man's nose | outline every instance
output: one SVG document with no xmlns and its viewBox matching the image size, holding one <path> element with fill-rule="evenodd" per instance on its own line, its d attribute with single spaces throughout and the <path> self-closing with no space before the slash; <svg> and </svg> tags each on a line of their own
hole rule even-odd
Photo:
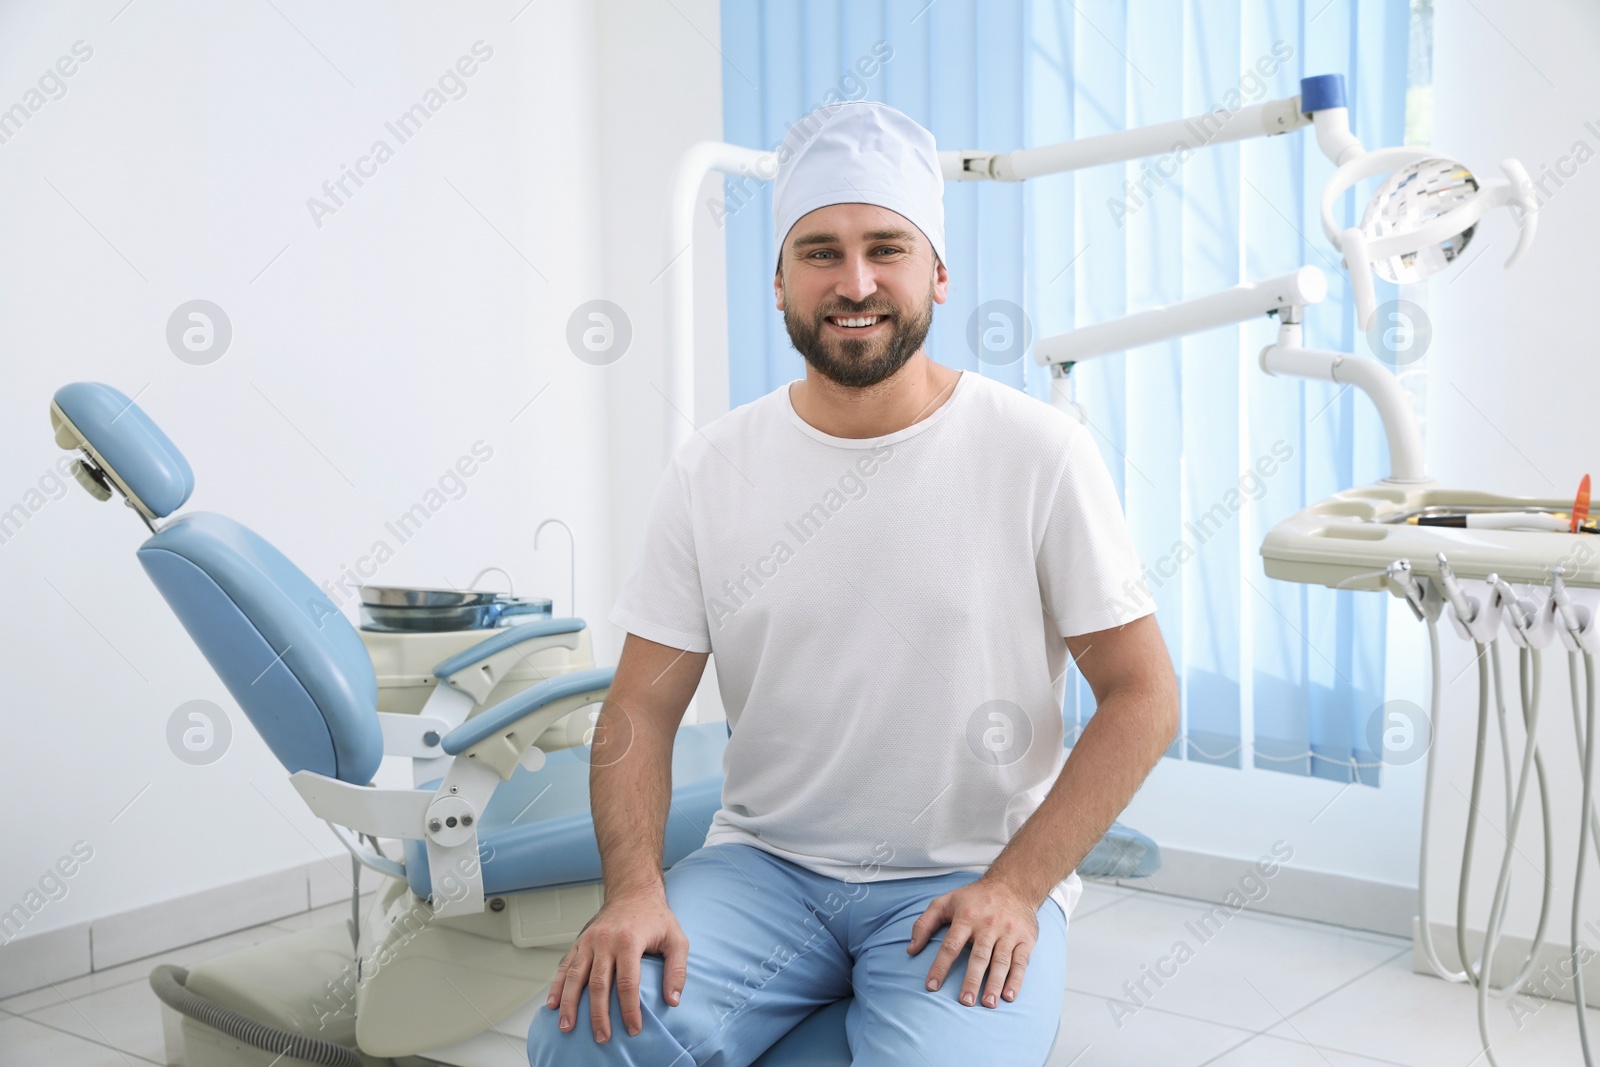
<svg viewBox="0 0 1600 1067">
<path fill-rule="evenodd" d="M 876 274 L 876 266 L 867 256 L 847 255 L 844 270 L 836 285 L 836 293 L 843 298 L 860 304 L 877 291 Z"/>
</svg>

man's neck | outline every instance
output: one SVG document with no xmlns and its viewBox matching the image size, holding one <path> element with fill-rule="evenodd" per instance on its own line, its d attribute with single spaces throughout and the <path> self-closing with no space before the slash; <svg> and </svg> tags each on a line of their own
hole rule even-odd
<svg viewBox="0 0 1600 1067">
<path fill-rule="evenodd" d="M 950 398 L 961 372 L 947 368 L 918 352 L 892 376 L 868 388 L 845 387 L 822 376 L 807 363 L 805 380 L 789 385 L 789 397 L 795 411 L 806 423 L 828 435 L 848 439 L 874 438 L 897 432 L 929 417 Z"/>
</svg>

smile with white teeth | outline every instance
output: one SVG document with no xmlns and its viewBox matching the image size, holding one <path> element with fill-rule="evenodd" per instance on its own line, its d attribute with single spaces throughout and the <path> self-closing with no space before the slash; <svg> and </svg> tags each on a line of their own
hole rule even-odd
<svg viewBox="0 0 1600 1067">
<path fill-rule="evenodd" d="M 883 316 L 874 315 L 873 316 L 839 317 L 830 317 L 829 321 L 838 326 L 849 328 L 865 328 L 876 324 Z"/>
</svg>

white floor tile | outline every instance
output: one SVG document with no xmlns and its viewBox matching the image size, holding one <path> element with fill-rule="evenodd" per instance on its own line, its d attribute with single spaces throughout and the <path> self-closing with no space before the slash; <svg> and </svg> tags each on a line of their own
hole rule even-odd
<svg viewBox="0 0 1600 1067">
<path fill-rule="evenodd" d="M 1099 997 L 1107 1017 L 1155 1007 L 1174 1014 L 1258 1032 L 1394 956 L 1410 951 L 1399 943 L 1352 936 L 1340 928 L 1292 920 L 1267 921 L 1244 911 L 1199 923 L 1211 906 L 1140 892 L 1132 898 L 1074 921 L 1069 934 L 1067 985 L 1070 990 Z"/>
<path fill-rule="evenodd" d="M 1399 1063 L 1402 1067 L 1410 1067 L 1404 1061 L 1380 1060 L 1312 1046 L 1267 1035 L 1261 1035 L 1247 1041 L 1236 1048 L 1209 1062 L 1205 1067 L 1382 1067 Z"/>
<path fill-rule="evenodd" d="M 1253 1036 L 1250 1032 L 1176 1015 L 1150 1008 L 1122 1020 L 1120 1028 L 1107 1011 L 1103 998 L 1069 991 L 1064 998 L 1061 1031 L 1047 1067 L 1197 1067 Z"/>
<path fill-rule="evenodd" d="M 105 990 L 75 997 L 71 1001 L 37 1009 L 23 1017 L 156 1062 L 165 1062 L 165 1046 L 160 1013 L 160 1003 L 146 981 L 134 981 Z"/>
<path fill-rule="evenodd" d="M 1486 1064 L 1478 1034 L 1474 989 L 1413 972 L 1409 952 L 1271 1028 L 1271 1035 L 1420 1066 Z M 1528 999 L 1519 1002 L 1537 1012 L 1519 1022 L 1504 999 L 1489 998 L 1489 1031 L 1497 1060 L 1506 1067 L 1582 1063 L 1575 1006 L 1565 1002 Z M 1600 1039 L 1600 1011 L 1589 1010 L 1589 1030 Z"/>
<path fill-rule="evenodd" d="M 144 1067 L 149 1063 L 165 1063 L 165 1057 L 151 1060 L 77 1037 L 23 1017 L 0 1015 L 0 1062 L 10 1067 L 55 1067 L 60 1064 L 75 1067 Z"/>
<path fill-rule="evenodd" d="M 1074 908 L 1071 921 L 1074 922 L 1088 915 L 1136 896 L 1136 891 L 1118 886 L 1113 883 L 1084 879 L 1082 895 Z"/>
</svg>

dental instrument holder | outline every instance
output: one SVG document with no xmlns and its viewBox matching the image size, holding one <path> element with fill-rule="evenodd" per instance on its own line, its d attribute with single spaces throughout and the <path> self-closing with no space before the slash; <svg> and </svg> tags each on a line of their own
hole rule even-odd
<svg viewBox="0 0 1600 1067">
<path fill-rule="evenodd" d="M 1558 565 L 1551 568 L 1550 593 L 1543 614 L 1550 630 L 1554 632 L 1562 645 L 1568 652 L 1580 652 L 1591 655 L 1600 654 L 1600 627 L 1595 626 L 1596 608 L 1600 606 L 1600 595 L 1585 596 L 1593 603 L 1578 602 L 1566 585 L 1563 576 L 1563 568 Z M 1582 591 L 1580 597 L 1593 592 Z"/>
<path fill-rule="evenodd" d="M 1492 592 L 1490 598 L 1494 606 L 1503 613 L 1503 619 L 1513 644 L 1520 648 L 1537 648 L 1553 642 L 1555 636 L 1546 619 L 1546 613 L 1532 600 L 1523 597 L 1508 583 L 1497 574 L 1491 574 L 1484 580 Z"/>
<path fill-rule="evenodd" d="M 1438 554 L 1437 575 L 1416 575 L 1408 559 L 1392 562 L 1386 579 L 1389 590 L 1406 600 L 1419 620 L 1437 620 L 1441 612 L 1447 614 L 1454 630 L 1463 640 L 1489 645 L 1503 628 L 1513 644 L 1520 648 L 1546 648 L 1559 644 L 1568 651 L 1600 654 L 1600 628 L 1593 623 L 1600 608 L 1600 588 L 1570 589 L 1562 579 L 1560 566 L 1551 567 L 1549 586 L 1531 582 L 1509 583 L 1494 572 L 1482 579 L 1459 578 L 1443 553 Z"/>
<path fill-rule="evenodd" d="M 1436 581 L 1415 575 L 1408 560 L 1400 559 L 1392 562 L 1386 569 L 1389 588 L 1406 602 L 1419 622 L 1428 621 L 1436 622 L 1443 610 L 1445 603 Z"/>
<path fill-rule="evenodd" d="M 1486 645 L 1492 643 L 1499 631 L 1503 606 L 1494 594 L 1495 590 L 1485 582 L 1473 582 L 1474 590 L 1482 594 L 1474 596 L 1455 575 L 1441 552 L 1438 563 L 1439 569 L 1438 579 L 1443 596 L 1448 606 L 1448 617 L 1461 639 Z"/>
</svg>

